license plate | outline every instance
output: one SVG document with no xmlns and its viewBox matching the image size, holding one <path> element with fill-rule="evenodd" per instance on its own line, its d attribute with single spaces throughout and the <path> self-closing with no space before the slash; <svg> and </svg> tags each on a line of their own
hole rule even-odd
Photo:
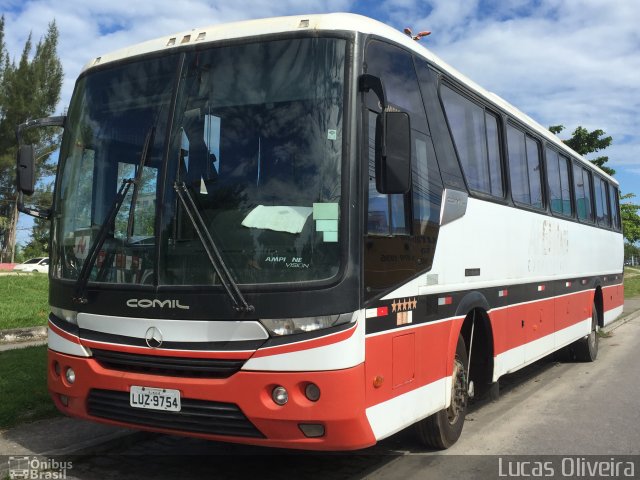
<svg viewBox="0 0 640 480">
<path fill-rule="evenodd" d="M 180 411 L 181 407 L 179 390 L 155 388 L 139 386 L 131 386 L 130 393 L 130 407 L 158 410 L 167 411 Z"/>
</svg>

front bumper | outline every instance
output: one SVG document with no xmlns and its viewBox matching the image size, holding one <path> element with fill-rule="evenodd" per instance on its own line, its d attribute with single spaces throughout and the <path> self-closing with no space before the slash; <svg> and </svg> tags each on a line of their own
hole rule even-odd
<svg viewBox="0 0 640 480">
<path fill-rule="evenodd" d="M 118 371 L 105 368 L 93 358 L 83 358 L 48 350 L 48 384 L 50 393 L 57 408 L 66 415 L 109 424 L 165 433 L 184 435 L 220 441 L 277 447 L 316 450 L 353 450 L 373 445 L 376 441 L 365 413 L 365 364 L 342 370 L 315 372 L 272 372 L 240 371 L 228 378 L 220 379 L 187 378 Z M 225 431 L 214 428 L 206 433 L 192 420 L 176 422 L 177 417 L 171 412 L 162 412 L 133 409 L 126 404 L 131 385 L 180 390 L 181 398 L 210 410 L 208 402 L 213 406 L 226 405 L 236 406 L 240 416 L 246 418 L 245 426 L 253 425 L 259 434 L 251 436 L 236 435 L 237 430 L 228 430 L 230 434 L 210 433 Z M 113 408 L 116 413 L 106 418 L 90 404 L 89 397 L 97 392 L 116 392 L 114 396 L 122 408 Z M 285 387 L 289 394 L 289 402 L 283 406 L 276 405 L 271 398 L 271 392 L 278 385 Z M 300 424 L 323 425 L 325 435 L 310 439 L 301 431 Z M 313 402 L 307 399 L 304 392 L 309 381 L 315 383 L 321 390 L 320 400 Z M 70 367 L 75 371 L 75 380 L 72 385 L 65 379 L 65 370 Z M 230 419 L 219 418 L 223 425 Z"/>
</svg>

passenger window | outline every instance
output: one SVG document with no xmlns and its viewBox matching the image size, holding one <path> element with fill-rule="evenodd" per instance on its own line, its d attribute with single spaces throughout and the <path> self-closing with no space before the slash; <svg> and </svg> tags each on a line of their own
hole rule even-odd
<svg viewBox="0 0 640 480">
<path fill-rule="evenodd" d="M 609 196 L 611 209 L 612 219 L 612 225 L 615 229 L 620 230 L 619 201 L 619 196 L 618 189 L 610 184 L 609 189 Z"/>
<path fill-rule="evenodd" d="M 569 161 L 566 157 L 549 148 L 546 148 L 546 161 L 549 190 L 549 199 L 552 212 L 568 216 L 572 215 L 568 167 Z"/>
<path fill-rule="evenodd" d="M 595 191 L 596 220 L 596 224 L 603 226 L 610 226 L 610 218 L 608 202 L 608 189 L 607 191 L 608 184 L 604 180 L 599 177 L 595 177 L 594 181 Z"/>
<path fill-rule="evenodd" d="M 507 130 L 508 154 L 513 200 L 519 204 L 532 206 L 538 208 L 543 208 L 540 160 L 540 146 L 538 141 L 513 126 L 508 125 Z"/>
<path fill-rule="evenodd" d="M 585 221 L 592 221 L 593 219 L 591 197 L 591 175 L 589 171 L 577 165 L 574 165 L 574 185 L 576 204 L 576 210 L 579 219 Z"/>
<path fill-rule="evenodd" d="M 447 119 L 467 184 L 471 190 L 488 194 L 499 197 L 503 196 L 502 170 L 501 169 L 497 117 L 475 103 L 444 85 L 441 88 L 441 96 Z"/>
</svg>

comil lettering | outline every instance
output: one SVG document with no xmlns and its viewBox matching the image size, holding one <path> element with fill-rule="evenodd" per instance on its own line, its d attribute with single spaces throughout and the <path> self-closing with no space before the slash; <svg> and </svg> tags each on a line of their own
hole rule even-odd
<svg viewBox="0 0 640 480">
<path fill-rule="evenodd" d="M 156 308 L 179 309 L 184 309 L 188 310 L 190 308 L 189 306 L 181 305 L 179 300 L 163 300 L 153 299 L 155 300 L 147 299 L 129 299 L 126 303 L 127 306 L 133 308 Z"/>
</svg>

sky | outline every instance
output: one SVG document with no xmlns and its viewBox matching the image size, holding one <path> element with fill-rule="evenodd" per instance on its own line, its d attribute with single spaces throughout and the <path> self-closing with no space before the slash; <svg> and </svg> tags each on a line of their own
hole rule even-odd
<svg viewBox="0 0 640 480">
<path fill-rule="evenodd" d="M 561 124 L 567 128 L 559 137 L 567 138 L 578 124 L 588 129 L 601 129 L 613 137 L 613 144 L 603 154 L 609 157 L 608 166 L 615 169 L 622 193 L 634 193 L 640 203 L 640 22 L 640 3 L 636 0 L 325 0 L 313 2 L 290 0 L 161 0 L 132 2 L 128 0 L 0 0 L 0 10 L 6 19 L 5 36 L 8 49 L 12 57 L 18 57 L 29 33 L 37 40 L 45 34 L 49 22 L 55 19 L 60 33 L 59 52 L 65 74 L 61 100 L 56 113 L 62 114 L 69 102 L 75 80 L 84 64 L 94 57 L 139 42 L 194 28 L 227 22 L 266 17 L 343 11 L 366 15 L 401 30 L 408 26 L 414 31 L 430 30 L 432 34 L 421 41 L 423 45 L 479 84 L 502 97 L 545 126 Z M 22 230 L 19 239 L 24 241 L 29 232 Z"/>
</svg>

